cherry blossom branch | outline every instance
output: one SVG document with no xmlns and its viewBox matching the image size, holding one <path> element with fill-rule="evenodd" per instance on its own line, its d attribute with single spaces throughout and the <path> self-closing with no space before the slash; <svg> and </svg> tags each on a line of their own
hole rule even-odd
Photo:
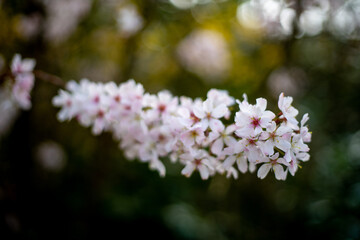
<svg viewBox="0 0 360 240">
<path fill-rule="evenodd" d="M 160 175 L 164 177 L 166 171 L 163 162 L 163 158 L 170 158 L 173 163 L 178 162 L 184 166 L 181 173 L 189 178 L 196 169 L 200 174 L 202 179 L 207 179 L 216 174 L 225 174 L 229 177 L 238 178 L 238 171 L 244 173 L 248 171 L 253 172 L 258 168 L 257 176 L 262 179 L 272 170 L 277 180 L 285 180 L 288 172 L 293 176 L 297 170 L 300 161 L 308 161 L 310 157 L 306 143 L 311 142 L 311 134 L 305 125 L 308 120 L 308 114 L 303 115 L 300 125 L 296 118 L 298 111 L 291 104 L 293 98 L 280 95 L 278 105 L 281 113 L 276 116 L 273 112 L 266 110 L 267 102 L 264 98 L 258 98 L 255 105 L 249 103 L 245 94 L 243 101 L 236 100 L 240 108 L 235 114 L 234 122 L 226 125 L 223 120 L 229 120 L 231 114 L 230 110 L 236 101 L 226 91 L 213 89 L 208 92 L 206 100 L 172 96 L 168 91 L 161 91 L 157 95 L 145 93 L 142 85 L 133 80 L 117 85 L 112 82 L 104 84 L 91 82 L 84 78 L 80 83 L 72 81 L 67 84 L 67 90 L 60 90 L 58 95 L 53 98 L 53 104 L 62 108 L 57 117 L 61 121 L 77 119 L 81 125 L 92 128 L 93 134 L 97 135 L 105 131 L 112 132 L 120 147 L 129 159 L 136 158 L 148 163 L 150 168 L 158 171 Z"/>
<path fill-rule="evenodd" d="M 83 78 L 79 83 L 71 81 L 66 84 L 66 90 L 59 90 L 59 94 L 53 98 L 53 104 L 61 108 L 57 118 L 61 121 L 70 120 L 74 118 L 83 126 L 92 128 L 93 134 L 97 135 L 105 131 L 111 132 L 128 159 L 136 158 L 143 162 L 147 162 L 150 168 L 158 171 L 161 176 L 165 176 L 166 171 L 163 160 L 168 157 L 173 163 L 178 162 L 184 166 L 181 173 L 189 178 L 196 169 L 204 180 L 216 174 L 224 174 L 228 177 L 238 178 L 238 172 L 254 172 L 258 167 L 257 176 L 262 179 L 272 170 L 277 180 L 285 180 L 288 172 L 293 176 L 297 170 L 301 161 L 308 161 L 310 157 L 308 144 L 311 140 L 311 134 L 306 124 L 309 118 L 306 113 L 299 123 L 296 117 L 299 111 L 291 105 L 293 99 L 280 94 L 278 104 L 280 112 L 277 116 L 271 111 L 267 110 L 267 101 L 263 98 L 256 99 L 256 104 L 249 104 L 246 94 L 243 101 L 236 100 L 224 90 L 210 89 L 205 100 L 173 96 L 167 91 L 162 91 L 155 95 L 146 93 L 142 85 L 133 80 L 117 85 L 112 82 L 104 83 L 95 83 Z M 35 77 L 58 86 L 64 86 L 64 82 L 58 77 L 39 70 L 33 71 L 35 64 L 34 59 L 26 59 L 22 60 L 20 55 L 15 55 L 8 75 L 13 81 L 11 85 L 11 98 L 23 109 L 31 108 L 30 93 L 33 86 Z M 240 109 L 233 114 L 235 102 Z M 235 114 L 234 122 L 226 124 L 229 120 Z"/>
<path fill-rule="evenodd" d="M 22 59 L 20 55 L 16 54 L 13 59 L 10 66 L 0 75 L 0 86 L 7 85 L 6 91 L 8 92 L 7 95 L 9 95 L 15 105 L 25 110 L 30 109 L 31 105 L 30 93 L 34 85 L 35 78 L 52 84 L 61 87 L 65 87 L 65 82 L 61 78 L 51 74 L 45 72 L 40 70 L 33 70 L 36 63 L 34 59 Z"/>
</svg>

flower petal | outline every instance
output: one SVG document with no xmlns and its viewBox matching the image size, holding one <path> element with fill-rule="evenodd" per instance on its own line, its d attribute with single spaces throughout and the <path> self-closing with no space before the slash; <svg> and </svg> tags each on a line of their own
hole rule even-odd
<svg viewBox="0 0 360 240">
<path fill-rule="evenodd" d="M 279 180 L 283 180 L 284 178 L 285 171 L 284 170 L 282 166 L 278 164 L 275 164 L 273 167 L 273 168 L 275 175 L 276 179 Z"/>
<path fill-rule="evenodd" d="M 209 126 L 212 131 L 217 132 L 222 132 L 224 130 L 224 126 L 222 122 L 220 120 L 216 119 L 211 119 L 209 122 Z"/>
<path fill-rule="evenodd" d="M 190 177 L 193 172 L 195 169 L 195 164 L 191 163 L 193 162 L 188 162 L 185 167 L 181 172 L 181 174 L 185 175 L 186 177 Z"/>
<path fill-rule="evenodd" d="M 246 158 L 247 157 L 242 156 L 237 159 L 237 164 L 238 168 L 242 173 L 246 173 L 248 169 L 248 162 Z"/>
<path fill-rule="evenodd" d="M 212 153 L 217 154 L 215 155 L 220 155 L 223 149 L 224 145 L 223 139 L 221 138 L 219 138 L 212 144 L 211 149 Z"/>
<path fill-rule="evenodd" d="M 224 163 L 223 161 L 223 166 L 225 170 L 229 170 L 233 165 L 235 163 L 236 157 L 233 155 L 232 155 L 225 159 Z"/>
<path fill-rule="evenodd" d="M 271 164 L 263 164 L 258 170 L 257 175 L 260 179 L 264 179 L 267 175 L 271 168 Z"/>
<path fill-rule="evenodd" d="M 263 98 L 257 98 L 256 101 L 256 106 L 260 108 L 261 111 L 265 111 L 267 106 L 267 100 Z"/>
<path fill-rule="evenodd" d="M 214 109 L 213 110 L 211 116 L 212 114 L 212 117 L 216 118 L 220 118 L 224 117 L 228 110 L 228 109 L 225 104 L 221 104 Z"/>
<path fill-rule="evenodd" d="M 206 166 L 202 165 L 199 165 L 198 168 L 199 171 L 202 179 L 205 180 L 207 180 L 209 176 L 209 170 Z"/>
</svg>

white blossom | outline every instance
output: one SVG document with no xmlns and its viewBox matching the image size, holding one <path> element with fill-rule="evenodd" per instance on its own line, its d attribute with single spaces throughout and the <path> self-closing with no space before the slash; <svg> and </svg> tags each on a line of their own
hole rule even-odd
<svg viewBox="0 0 360 240">
<path fill-rule="evenodd" d="M 284 121 L 286 125 L 287 125 L 293 129 L 296 130 L 298 129 L 298 120 L 297 122 L 296 117 L 298 114 L 298 110 L 294 108 L 291 104 L 292 104 L 293 98 L 291 97 L 285 97 L 283 93 L 281 93 L 279 97 L 278 106 L 281 111 L 282 116 L 280 116 L 280 119 Z"/>
<path fill-rule="evenodd" d="M 205 131 L 208 127 L 209 128 L 213 131 L 220 131 L 223 129 L 223 125 L 221 121 L 219 119 L 223 117 L 224 117 L 228 110 L 225 104 L 221 104 L 217 106 L 214 105 L 212 99 L 208 99 L 203 102 L 202 107 L 198 106 L 200 107 L 195 106 L 194 111 L 195 116 L 201 120 L 196 124 L 199 126 Z"/>
<path fill-rule="evenodd" d="M 185 167 L 182 171 L 181 173 L 189 178 L 195 169 L 197 169 L 198 170 L 200 174 L 202 179 L 204 180 L 208 179 L 209 175 L 214 171 L 214 166 L 211 164 L 210 157 L 205 150 L 196 150 L 195 151 L 191 151 L 180 156 L 180 157 L 184 162 L 185 160 Z"/>
<path fill-rule="evenodd" d="M 211 146 L 211 152 L 219 156 L 220 155 L 221 155 L 225 145 L 230 147 L 236 143 L 236 140 L 233 136 L 234 131 L 236 130 L 236 126 L 234 125 L 230 125 L 225 128 L 223 125 L 220 131 L 212 131 L 209 135 L 209 140 L 213 142 Z"/>
<path fill-rule="evenodd" d="M 275 118 L 275 114 L 270 111 L 266 110 L 267 103 L 266 99 L 258 98 L 256 101 L 256 105 L 250 105 L 247 101 L 239 102 L 240 111 L 236 113 L 235 120 L 236 124 L 239 128 L 235 133 L 240 137 L 244 137 L 255 136 L 259 134 L 263 131 L 263 128 L 266 128 L 271 125 L 271 121 Z"/>
<path fill-rule="evenodd" d="M 272 156 L 268 158 L 267 157 L 266 163 L 265 163 L 258 169 L 257 176 L 262 179 L 265 178 L 270 170 L 274 170 L 273 171 L 275 175 L 276 179 L 281 180 L 285 180 L 287 172 L 284 170 L 283 165 L 286 165 L 287 167 L 288 163 L 282 158 L 279 158 L 279 153 L 277 153 Z"/>
<path fill-rule="evenodd" d="M 285 126 L 283 126 L 277 127 L 275 122 L 271 122 L 273 123 L 266 129 L 268 130 L 262 133 L 261 134 L 260 139 L 264 141 L 260 148 L 264 154 L 269 156 L 274 154 L 274 147 L 276 147 L 285 152 L 289 149 L 290 149 L 291 145 L 289 141 L 289 138 L 291 133 L 291 129 Z"/>
</svg>

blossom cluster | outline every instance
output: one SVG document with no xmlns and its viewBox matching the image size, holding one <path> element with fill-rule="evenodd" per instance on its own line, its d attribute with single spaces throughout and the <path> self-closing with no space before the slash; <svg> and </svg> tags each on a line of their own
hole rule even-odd
<svg viewBox="0 0 360 240">
<path fill-rule="evenodd" d="M 30 108 L 31 106 L 30 93 L 34 85 L 35 78 L 33 72 L 34 67 L 36 63 L 34 59 L 22 59 L 20 55 L 16 54 L 13 59 L 11 65 L 11 76 L 13 81 L 12 88 L 12 97 L 15 103 L 21 108 L 26 110 Z"/>
<path fill-rule="evenodd" d="M 105 83 L 95 83 L 83 78 L 79 83 L 72 81 L 68 82 L 66 90 L 60 90 L 58 95 L 53 98 L 53 104 L 61 108 L 57 118 L 61 121 L 69 120 L 75 118 L 82 126 L 91 127 L 94 134 L 99 134 L 105 131 L 111 132 L 118 141 L 121 148 L 129 159 L 138 159 L 149 164 L 150 168 L 158 171 L 161 176 L 165 175 L 164 159 L 169 158 L 173 163 L 178 162 L 184 166 L 181 173 L 189 178 L 196 169 L 204 180 L 218 173 L 237 178 L 239 172 L 254 172 L 258 166 L 257 176 L 262 179 L 272 170 L 275 174 L 276 179 L 285 180 L 288 172 L 293 176 L 297 170 L 300 162 L 310 160 L 309 149 L 306 143 L 311 142 L 311 135 L 306 124 L 309 117 L 305 114 L 300 123 L 296 118 L 298 111 L 292 105 L 293 98 L 280 95 L 278 105 L 280 112 L 276 115 L 267 109 L 267 100 L 258 97 L 255 104 L 250 104 L 245 94 L 243 101 L 236 100 L 223 90 L 212 89 L 208 92 L 205 100 L 173 96 L 169 91 L 162 91 L 156 94 L 146 93 L 142 85 L 133 80 L 117 85 L 113 82 Z M 234 114 L 231 111 L 237 101 L 240 110 Z M 235 119 L 231 121 L 233 115 Z"/>
<path fill-rule="evenodd" d="M 31 106 L 30 93 L 33 87 L 35 78 L 33 72 L 32 72 L 35 65 L 35 60 L 31 59 L 22 59 L 20 55 L 16 54 L 11 62 L 10 71 L 3 75 L 4 84 L 0 87 L 0 137 L 5 134 L 6 134 L 9 129 L 14 121 L 20 109 L 28 110 Z"/>
</svg>

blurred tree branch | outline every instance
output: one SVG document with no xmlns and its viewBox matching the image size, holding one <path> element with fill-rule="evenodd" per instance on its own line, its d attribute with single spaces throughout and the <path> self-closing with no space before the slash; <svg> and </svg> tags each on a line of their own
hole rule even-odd
<svg viewBox="0 0 360 240">
<path fill-rule="evenodd" d="M 41 80 L 55 85 L 60 87 L 64 87 L 65 86 L 65 82 L 59 77 L 45 72 L 40 70 L 34 70 L 34 74 L 36 78 Z"/>
</svg>

